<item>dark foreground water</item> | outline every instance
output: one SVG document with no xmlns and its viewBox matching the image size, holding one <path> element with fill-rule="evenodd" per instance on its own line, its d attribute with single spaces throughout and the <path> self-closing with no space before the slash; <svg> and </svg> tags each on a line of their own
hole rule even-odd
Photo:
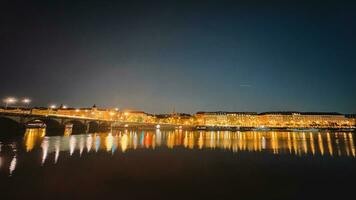
<svg viewBox="0 0 356 200">
<path fill-rule="evenodd" d="M 356 167 L 354 133 L 310 132 L 233 132 L 223 131 L 219 132 L 185 131 L 114 131 L 109 133 L 47 137 L 42 129 L 28 129 L 24 137 L 12 139 L 2 139 L 0 145 L 0 199 L 148 199 L 314 199 L 355 199 Z"/>
</svg>

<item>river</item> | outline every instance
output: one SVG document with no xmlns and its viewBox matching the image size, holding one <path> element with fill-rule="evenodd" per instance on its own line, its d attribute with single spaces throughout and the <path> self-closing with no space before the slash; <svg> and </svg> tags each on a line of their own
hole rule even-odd
<svg viewBox="0 0 356 200">
<path fill-rule="evenodd" d="M 61 136 L 47 136 L 45 129 L 27 129 L 23 137 L 0 139 L 0 199 L 95 199 L 104 198 L 127 199 L 326 199 L 347 197 L 353 194 L 354 184 L 356 176 L 356 159 L 354 133 L 348 132 L 274 132 L 268 131 L 246 132 L 214 131 L 157 130 L 116 130 L 111 132 L 76 135 L 66 133 Z"/>
</svg>

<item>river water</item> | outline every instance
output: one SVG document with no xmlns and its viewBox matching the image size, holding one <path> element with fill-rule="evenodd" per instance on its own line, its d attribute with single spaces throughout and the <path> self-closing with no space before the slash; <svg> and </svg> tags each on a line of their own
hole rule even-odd
<svg viewBox="0 0 356 200">
<path fill-rule="evenodd" d="M 161 130 L 118 130 L 106 133 L 98 133 L 78 135 L 46 136 L 45 129 L 27 129 L 23 137 L 0 139 L 0 199 L 96 199 L 103 198 L 126 199 L 328 199 L 353 198 L 356 174 L 356 158 L 354 133 L 344 132 L 250 132 Z"/>
</svg>

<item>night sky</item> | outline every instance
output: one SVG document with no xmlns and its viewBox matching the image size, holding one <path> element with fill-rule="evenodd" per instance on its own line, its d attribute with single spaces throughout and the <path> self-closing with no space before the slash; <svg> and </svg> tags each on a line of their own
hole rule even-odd
<svg viewBox="0 0 356 200">
<path fill-rule="evenodd" d="M 308 1 L 296 3 L 289 1 L 239 1 L 116 1 L 78 1 L 74 3 L 70 1 L 11 1 L 0 1 L 0 57 L 1 75 L 0 98 L 9 96 L 22 97 L 26 96 L 32 98 L 34 106 L 46 106 L 51 103 L 66 104 L 72 107 L 88 107 L 96 104 L 101 107 L 114 107 L 136 109 L 154 113 L 172 112 L 173 111 L 193 113 L 197 111 L 254 111 L 259 112 L 285 110 L 310 111 L 335 111 L 345 113 L 356 113 L 356 1 Z"/>
</svg>

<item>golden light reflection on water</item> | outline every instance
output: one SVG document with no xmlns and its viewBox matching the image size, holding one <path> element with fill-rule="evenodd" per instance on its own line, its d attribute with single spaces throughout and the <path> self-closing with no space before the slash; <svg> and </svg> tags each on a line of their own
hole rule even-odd
<svg viewBox="0 0 356 200">
<path fill-rule="evenodd" d="M 159 131 L 127 131 L 115 131 L 110 133 L 79 135 L 74 135 L 59 137 L 48 137 L 42 138 L 42 146 L 44 152 L 46 146 L 55 145 L 55 147 L 50 150 L 57 149 L 61 146 L 61 151 L 68 151 L 71 156 L 78 150 L 80 155 L 83 153 L 85 147 L 89 153 L 93 148 L 97 152 L 101 150 L 113 153 L 117 151 L 124 152 L 140 148 L 149 149 L 154 149 L 160 147 L 165 147 L 171 149 L 177 148 L 198 149 L 207 149 L 228 150 L 235 153 L 244 151 L 251 152 L 268 152 L 274 154 L 313 155 L 344 156 L 350 156 L 355 157 L 355 148 L 352 133 L 344 133 L 322 132 L 317 133 L 311 132 L 241 132 L 219 131 Z M 41 137 L 35 137 L 28 134 L 25 138 L 26 151 L 29 151 L 34 148 L 35 144 L 41 141 Z"/>
<path fill-rule="evenodd" d="M 28 129 L 25 134 L 23 144 L 24 152 L 29 153 L 38 149 L 41 151 L 41 165 L 45 164 L 49 157 L 55 165 L 61 158 L 61 154 L 65 156 L 82 156 L 82 154 L 102 151 L 114 154 L 118 152 L 123 153 L 140 149 L 156 150 L 159 149 L 185 149 L 202 151 L 211 150 L 225 151 L 237 154 L 240 152 L 263 152 L 273 154 L 303 156 L 356 157 L 356 154 L 353 133 L 341 132 L 241 132 L 219 131 L 184 131 L 180 130 L 170 131 L 163 131 L 159 130 L 151 131 L 114 131 L 109 133 L 78 135 L 70 135 L 49 137 L 45 136 L 45 129 Z M 18 162 L 18 149 L 16 144 L 10 144 L 9 146 L 12 152 L 7 159 L 8 163 L 4 163 L 4 154 L 2 151 L 4 144 L 0 142 L 0 169 L 6 167 L 10 175 L 13 173 Z"/>
<path fill-rule="evenodd" d="M 28 152 L 32 150 L 36 144 L 41 143 L 42 140 L 45 135 L 46 131 L 45 128 L 28 128 L 26 130 L 24 138 L 26 150 Z"/>
<path fill-rule="evenodd" d="M 106 144 L 105 147 L 106 145 L 106 150 L 109 151 L 111 151 L 113 146 L 113 141 L 114 139 L 111 133 L 110 132 L 107 136 L 105 142 L 106 140 Z"/>
</svg>

